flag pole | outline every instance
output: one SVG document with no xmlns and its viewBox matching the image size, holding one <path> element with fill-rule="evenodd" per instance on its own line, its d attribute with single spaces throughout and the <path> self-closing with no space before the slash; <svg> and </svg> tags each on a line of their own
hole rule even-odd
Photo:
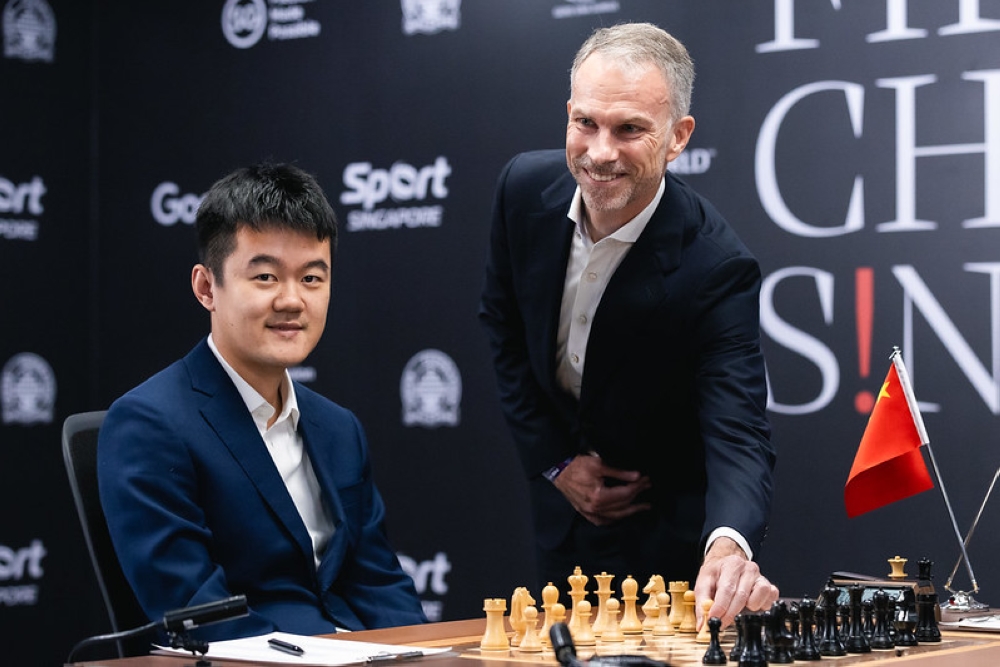
<svg viewBox="0 0 1000 667">
<path fill-rule="evenodd" d="M 912 416 L 922 443 L 926 448 L 940 488 L 959 546 L 964 561 L 971 581 L 974 594 L 979 592 L 978 584 L 971 565 L 962 536 L 957 524 L 956 518 L 929 440 L 910 382 L 909 378 L 898 347 L 894 347 L 891 358 L 895 367 Z"/>
</svg>

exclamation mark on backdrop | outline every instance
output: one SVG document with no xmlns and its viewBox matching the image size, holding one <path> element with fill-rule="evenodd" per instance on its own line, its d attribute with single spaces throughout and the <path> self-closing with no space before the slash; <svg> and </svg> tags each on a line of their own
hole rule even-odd
<svg viewBox="0 0 1000 667">
<path fill-rule="evenodd" d="M 856 278 L 856 295 L 855 312 L 856 316 L 859 374 L 862 380 L 868 379 L 870 372 L 871 346 L 874 304 L 874 273 L 872 267 L 858 267 L 855 272 Z M 855 410 L 862 414 L 870 414 L 875 402 L 874 394 L 866 389 L 857 393 L 855 397 Z"/>
</svg>

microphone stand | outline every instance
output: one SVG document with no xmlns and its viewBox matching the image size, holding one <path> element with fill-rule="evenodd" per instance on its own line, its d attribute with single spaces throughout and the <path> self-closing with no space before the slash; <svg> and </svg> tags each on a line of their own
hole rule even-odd
<svg viewBox="0 0 1000 667">
<path fill-rule="evenodd" d="M 81 649 L 92 646 L 135 638 L 162 629 L 167 633 L 170 647 L 191 652 L 194 657 L 201 656 L 195 663 L 196 667 L 210 667 L 212 663 L 202 657 L 208 652 L 209 646 L 208 642 L 191 638 L 186 631 L 202 626 L 247 615 L 248 611 L 247 601 L 244 594 L 217 601 L 166 612 L 162 621 L 155 621 L 133 629 L 87 638 L 77 643 L 71 650 L 66 662 L 73 663 L 76 655 Z"/>
<path fill-rule="evenodd" d="M 951 595 L 951 600 L 941 608 L 959 612 L 990 609 L 988 605 L 975 600 L 971 593 L 978 593 L 978 587 L 973 580 L 973 592 L 954 591 L 951 586 L 963 559 L 968 558 L 964 550 L 959 556 L 944 586 Z M 964 539 L 963 544 L 967 548 L 976 529 L 988 501 L 1000 476 L 1000 466 L 996 471 L 969 530 Z"/>
</svg>

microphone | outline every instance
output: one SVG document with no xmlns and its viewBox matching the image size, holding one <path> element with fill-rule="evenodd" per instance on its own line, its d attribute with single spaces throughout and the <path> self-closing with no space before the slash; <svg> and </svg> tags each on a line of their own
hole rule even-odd
<svg viewBox="0 0 1000 667">
<path fill-rule="evenodd" d="M 162 626 L 167 632 L 180 633 L 205 625 L 248 615 L 248 607 L 246 595 L 237 595 L 225 599 L 165 612 L 163 617 Z"/>
<path fill-rule="evenodd" d="M 165 612 L 162 620 L 152 622 L 137 628 L 87 638 L 79 642 L 71 649 L 67 662 L 72 663 L 76 654 L 82 649 L 91 646 L 131 639 L 161 629 L 167 632 L 171 640 L 171 647 L 205 653 L 208 649 L 208 643 L 188 638 L 185 633 L 192 629 L 214 623 L 248 615 L 249 611 L 246 596 L 241 594 L 220 600 Z"/>
<path fill-rule="evenodd" d="M 557 659 L 562 667 L 671 667 L 669 663 L 654 660 L 643 655 L 633 655 L 595 656 L 586 661 L 582 661 L 578 659 L 571 634 L 565 623 L 560 622 L 552 625 L 550 629 L 550 640 Z"/>
</svg>

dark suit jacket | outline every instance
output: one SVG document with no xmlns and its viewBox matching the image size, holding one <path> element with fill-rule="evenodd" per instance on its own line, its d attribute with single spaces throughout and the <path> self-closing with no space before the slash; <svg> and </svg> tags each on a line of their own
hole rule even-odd
<svg viewBox="0 0 1000 667">
<path fill-rule="evenodd" d="M 99 433 L 98 466 L 101 499 L 119 559 L 138 600 L 151 620 L 161 620 L 163 612 L 245 593 L 251 612 L 248 617 L 205 627 L 197 636 L 208 639 L 254 635 L 277 630 L 305 634 L 335 633 L 335 624 L 352 630 L 418 623 L 425 620 L 411 580 L 401 569 L 383 531 L 384 505 L 372 480 L 366 438 L 355 415 L 297 383 L 295 388 L 300 412 L 299 431 L 334 520 L 335 532 L 317 571 L 309 535 L 237 389 L 204 340 L 186 356 L 113 403 Z"/>
<path fill-rule="evenodd" d="M 665 193 L 652 218 L 611 279 L 591 325 L 580 399 L 576 401 L 556 381 L 556 339 L 564 280 L 574 224 L 566 215 L 577 184 L 567 169 L 564 151 L 537 151 L 516 156 L 502 172 L 495 199 L 487 271 L 479 314 L 491 342 L 503 409 L 531 485 L 538 540 L 547 549 L 564 540 L 575 513 L 559 491 L 539 474 L 572 454 L 595 450 L 611 466 L 644 472 L 654 481 L 650 499 L 680 541 L 697 544 L 718 526 L 729 526 L 741 532 L 756 552 L 764 536 L 771 500 L 774 457 L 765 410 L 767 384 L 759 344 L 759 307 L 760 271 L 757 263 L 718 212 L 673 174 L 667 173 Z"/>
</svg>

